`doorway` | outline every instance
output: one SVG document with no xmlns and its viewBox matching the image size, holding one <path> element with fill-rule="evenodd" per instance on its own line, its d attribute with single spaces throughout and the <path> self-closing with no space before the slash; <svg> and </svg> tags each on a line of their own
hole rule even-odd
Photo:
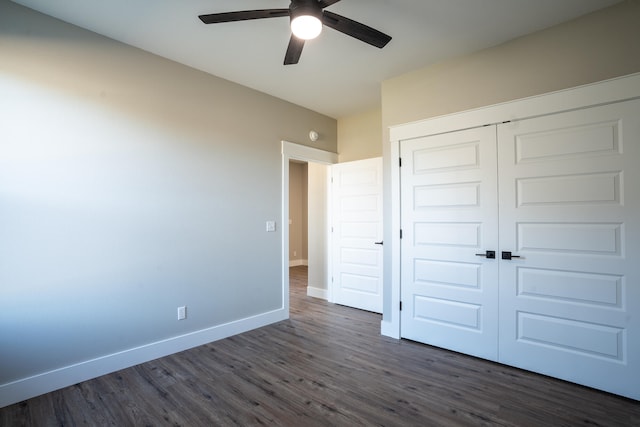
<svg viewBox="0 0 640 427">
<path fill-rule="evenodd" d="M 304 162 L 297 160 L 290 160 L 289 201 L 289 266 L 297 271 L 304 271 L 307 284 L 305 291 L 308 296 L 329 300 L 328 284 L 330 259 L 328 249 L 329 212 L 328 207 L 328 184 L 330 169 L 328 165 L 311 162 Z"/>
<path fill-rule="evenodd" d="M 289 290 L 290 247 L 290 233 L 289 228 L 290 202 L 289 198 L 290 182 L 290 165 L 291 161 L 306 163 L 308 168 L 313 170 L 315 166 L 327 166 L 337 163 L 338 158 L 337 154 L 289 142 L 283 140 L 282 145 L 282 198 L 283 202 L 282 211 L 282 271 L 283 307 L 288 313 L 289 309 Z M 324 272 L 328 271 L 329 263 L 327 251 L 323 251 L 321 247 L 328 247 L 328 228 L 314 225 L 313 230 L 318 235 L 310 236 L 311 240 L 315 241 L 319 244 L 310 246 L 307 257 L 312 275 L 315 270 Z M 326 222 L 327 209 L 309 209 L 314 211 L 313 215 L 320 214 Z M 316 193 L 323 189 L 308 188 L 308 193 L 312 191 Z M 311 295 L 328 299 L 328 293 L 324 295 Z M 320 288 L 320 284 L 309 288 L 313 294 L 313 288 Z M 325 187 L 324 199 L 327 200 Z M 325 282 L 322 287 L 327 288 Z"/>
</svg>

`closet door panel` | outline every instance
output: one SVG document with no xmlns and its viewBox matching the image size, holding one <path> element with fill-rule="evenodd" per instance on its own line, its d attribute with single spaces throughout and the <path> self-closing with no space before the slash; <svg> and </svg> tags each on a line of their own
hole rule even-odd
<svg viewBox="0 0 640 427">
<path fill-rule="evenodd" d="M 415 139 L 401 143 L 401 178 L 402 182 L 401 201 L 403 235 L 401 247 L 402 257 L 402 337 L 493 360 L 497 359 L 498 313 L 498 260 L 477 255 L 497 248 L 497 216 L 496 145 L 495 126 Z"/>
<path fill-rule="evenodd" d="M 499 361 L 589 386 L 640 399 L 640 294 L 640 128 L 639 123 L 640 101 L 636 100 L 498 125 L 500 232 L 500 251 L 508 251 L 519 257 L 500 261 L 500 312 Z"/>
</svg>

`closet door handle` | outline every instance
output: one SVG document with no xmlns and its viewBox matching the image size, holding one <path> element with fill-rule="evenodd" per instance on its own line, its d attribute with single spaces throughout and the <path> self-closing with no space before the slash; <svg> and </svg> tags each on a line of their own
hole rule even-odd
<svg viewBox="0 0 640 427">
<path fill-rule="evenodd" d="M 507 251 L 503 251 L 501 254 L 501 258 L 504 260 L 510 260 L 513 258 L 521 258 L 521 256 L 513 255 L 512 252 Z"/>
<path fill-rule="evenodd" d="M 495 251 L 489 250 L 488 250 L 483 254 L 474 254 L 477 256 L 485 257 L 488 259 L 495 259 Z"/>
<path fill-rule="evenodd" d="M 375 242 L 376 245 L 383 245 L 383 241 L 378 241 L 380 242 Z"/>
</svg>

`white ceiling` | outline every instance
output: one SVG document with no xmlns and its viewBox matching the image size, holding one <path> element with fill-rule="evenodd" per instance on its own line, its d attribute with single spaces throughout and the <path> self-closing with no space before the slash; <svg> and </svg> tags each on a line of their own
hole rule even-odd
<svg viewBox="0 0 640 427">
<path fill-rule="evenodd" d="M 370 110 L 380 105 L 380 85 L 382 81 L 448 58 L 476 51 L 568 20 L 615 3 L 619 0 L 343 0 L 326 9 L 373 27 L 394 37 L 382 51 L 327 27 L 317 39 L 306 43 L 299 64 L 287 66 L 282 65 L 290 34 L 288 17 L 206 25 L 196 17 L 201 14 L 253 9 L 288 8 L 289 0 L 12 0 L 20 4 L 111 38 L 336 118 Z"/>
</svg>

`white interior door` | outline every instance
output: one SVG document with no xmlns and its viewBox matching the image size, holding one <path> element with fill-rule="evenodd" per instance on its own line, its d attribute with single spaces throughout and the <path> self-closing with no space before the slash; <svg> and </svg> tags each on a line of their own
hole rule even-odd
<svg viewBox="0 0 640 427">
<path fill-rule="evenodd" d="M 402 262 L 401 267 L 401 333 L 402 337 L 458 351 L 492 360 L 497 360 L 498 336 L 498 260 L 482 256 L 487 251 L 497 251 L 498 241 L 496 149 L 495 127 L 480 128 L 410 140 L 401 142 L 401 216 L 403 231 L 401 243 Z"/>
<path fill-rule="evenodd" d="M 382 157 L 360 161 L 340 163 L 332 166 L 332 283 L 331 301 L 336 303 L 378 313 L 382 313 L 382 240 L 383 232 L 382 211 Z"/>
<path fill-rule="evenodd" d="M 616 393 L 640 399 L 640 139 L 639 100 L 621 103 L 498 125 L 500 201 L 500 251 L 509 251 L 521 258 L 500 261 L 500 361 L 505 363 Z"/>
</svg>

